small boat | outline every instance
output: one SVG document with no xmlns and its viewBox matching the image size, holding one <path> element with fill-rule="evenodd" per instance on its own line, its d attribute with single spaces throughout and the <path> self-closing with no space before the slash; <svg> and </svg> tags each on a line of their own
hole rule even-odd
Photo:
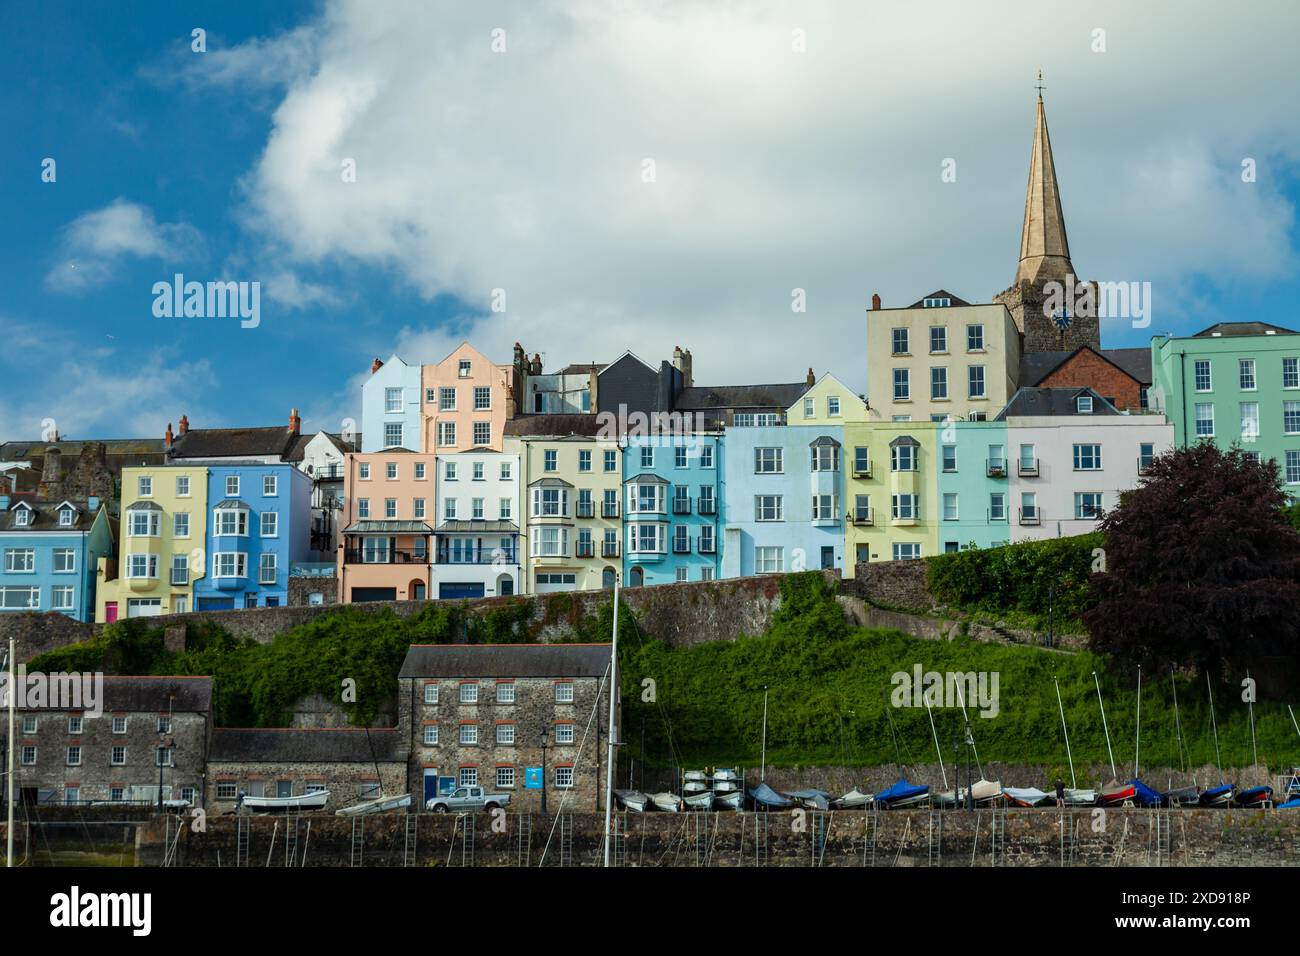
<svg viewBox="0 0 1300 956">
<path fill-rule="evenodd" d="M 1120 805 L 1134 800 L 1137 791 L 1132 782 L 1123 783 L 1113 780 L 1101 789 L 1098 802 L 1102 806 L 1111 806 Z"/>
<path fill-rule="evenodd" d="M 1035 807 L 1045 802 L 1049 795 L 1045 792 L 1036 788 L 1003 788 L 1002 793 L 1011 804 L 1021 807 Z"/>
<path fill-rule="evenodd" d="M 646 811 L 651 798 L 647 794 L 634 790 L 614 790 L 615 796 L 620 806 L 627 810 L 640 813 Z"/>
<path fill-rule="evenodd" d="M 1097 800 L 1097 793 L 1095 789 L 1065 788 L 1064 793 L 1064 799 L 1067 806 L 1092 806 L 1096 804 Z"/>
<path fill-rule="evenodd" d="M 708 778 L 704 771 L 698 771 L 692 770 L 683 772 L 683 779 L 686 781 L 691 781 L 706 782 Z"/>
<path fill-rule="evenodd" d="M 714 791 L 714 806 L 720 809 L 725 809 L 738 810 L 742 807 L 743 793 L 739 789 L 726 792 Z"/>
<path fill-rule="evenodd" d="M 989 781 L 984 778 L 972 785 L 973 798 L 976 805 L 986 805 L 999 799 L 1003 794 L 1003 789 L 999 781 Z M 966 787 L 955 792 L 951 790 L 933 794 L 933 803 L 941 808 L 965 807 L 967 795 Z"/>
<path fill-rule="evenodd" d="M 793 802 L 787 798 L 782 796 L 761 782 L 756 786 L 750 789 L 749 795 L 757 807 L 766 808 L 784 808 L 793 806 Z"/>
<path fill-rule="evenodd" d="M 665 792 L 661 792 L 650 795 L 650 799 L 654 806 L 659 810 L 667 812 L 679 812 L 683 807 L 683 800 L 675 794 Z"/>
<path fill-rule="evenodd" d="M 740 791 L 741 785 L 739 781 L 730 780 L 714 781 L 713 790 L 715 794 L 727 794 Z"/>
<path fill-rule="evenodd" d="M 830 806 L 829 793 L 814 789 L 805 789 L 803 790 L 785 792 L 785 795 L 807 809 L 820 810 L 828 810 Z"/>
<path fill-rule="evenodd" d="M 709 786 L 707 782 L 702 780 L 686 780 L 683 785 L 683 791 L 687 794 L 696 794 L 709 791 Z"/>
<path fill-rule="evenodd" d="M 875 795 L 875 803 L 885 809 L 895 809 L 919 805 L 930 801 L 929 785 L 913 785 L 903 777 L 897 783 Z"/>
<path fill-rule="evenodd" d="M 411 795 L 407 793 L 395 796 L 379 798 L 336 810 L 336 816 L 357 816 L 406 808 L 411 805 Z"/>
<path fill-rule="evenodd" d="M 1294 798 L 1275 805 L 1275 809 L 1293 809 L 1300 808 L 1300 798 Z"/>
<path fill-rule="evenodd" d="M 1235 794 L 1232 801 L 1236 806 L 1246 808 L 1257 808 L 1265 806 L 1272 799 L 1273 788 L 1269 786 L 1258 786 L 1240 790 Z"/>
<path fill-rule="evenodd" d="M 1189 786 L 1169 790 L 1165 795 L 1170 806 L 1183 807 L 1194 806 L 1199 803 L 1200 791 L 1196 786 Z"/>
<path fill-rule="evenodd" d="M 683 799 L 686 810 L 707 810 L 711 808 L 714 797 L 712 791 L 706 791 L 695 793 L 687 793 Z"/>
<path fill-rule="evenodd" d="M 1231 784 L 1222 784 L 1216 787 L 1208 788 L 1200 794 L 1198 805 L 1205 807 L 1225 807 L 1229 805 L 1235 792 L 1235 787 Z"/>
<path fill-rule="evenodd" d="M 837 809 L 846 809 L 864 807 L 870 804 L 873 799 L 872 795 L 863 793 L 856 788 L 834 801 L 833 804 Z"/>
<path fill-rule="evenodd" d="M 239 802 L 239 807 L 254 812 L 264 812 L 284 810 L 312 810 L 323 809 L 329 801 L 329 790 L 321 790 L 312 793 L 283 797 L 256 797 L 243 795 Z"/>
<path fill-rule="evenodd" d="M 1168 796 L 1147 786 L 1135 777 L 1130 783 L 1134 789 L 1134 799 L 1137 805 L 1142 807 L 1155 808 L 1166 806 L 1168 802 Z"/>
<path fill-rule="evenodd" d="M 735 769 L 727 768 L 715 768 L 713 778 L 715 784 L 722 781 L 726 781 L 739 782 L 739 777 L 738 773 Z"/>
</svg>

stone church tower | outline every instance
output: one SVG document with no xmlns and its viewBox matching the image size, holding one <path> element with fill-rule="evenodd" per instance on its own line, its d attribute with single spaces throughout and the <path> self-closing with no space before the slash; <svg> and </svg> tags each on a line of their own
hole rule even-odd
<svg viewBox="0 0 1300 956">
<path fill-rule="evenodd" d="M 1026 199 L 1018 269 L 1011 287 L 992 300 L 1006 305 L 1022 334 L 1024 352 L 1069 351 L 1085 345 L 1100 350 L 1100 336 L 1095 283 L 1084 283 L 1079 280 L 1071 263 L 1058 185 L 1040 88 Z M 1065 302 L 1077 301 L 1074 307 L 1056 308 L 1051 300 L 1052 282 L 1066 293 Z"/>
</svg>

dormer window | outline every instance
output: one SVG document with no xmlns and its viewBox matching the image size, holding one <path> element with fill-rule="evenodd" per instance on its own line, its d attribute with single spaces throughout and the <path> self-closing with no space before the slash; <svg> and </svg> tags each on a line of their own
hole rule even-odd
<svg viewBox="0 0 1300 956">
<path fill-rule="evenodd" d="M 1076 399 L 1076 409 L 1079 414 L 1091 414 L 1093 410 L 1093 401 L 1091 396 L 1078 396 Z"/>
<path fill-rule="evenodd" d="M 70 507 L 62 507 L 58 513 L 60 527 L 70 527 L 74 524 L 75 518 L 75 511 Z"/>
<path fill-rule="evenodd" d="M 471 362 L 468 360 L 460 360 L 458 366 L 458 376 L 461 378 L 467 378 L 471 376 Z"/>
<path fill-rule="evenodd" d="M 25 527 L 30 525 L 30 512 L 25 508 L 19 508 L 14 513 L 14 525 L 17 527 Z"/>
<path fill-rule="evenodd" d="M 923 308 L 949 307 L 951 304 L 951 299 L 947 297 L 928 297 L 923 300 Z"/>
</svg>

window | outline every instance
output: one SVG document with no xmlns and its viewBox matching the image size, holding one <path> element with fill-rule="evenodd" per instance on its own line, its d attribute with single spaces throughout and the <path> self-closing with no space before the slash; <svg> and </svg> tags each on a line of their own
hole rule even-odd
<svg viewBox="0 0 1300 956">
<path fill-rule="evenodd" d="M 1030 443 L 1022 443 L 1019 447 L 1019 456 L 1018 469 L 1021 474 L 1031 473 L 1032 474 L 1037 472 L 1037 466 L 1035 453 L 1036 449 L 1035 445 Z"/>
<path fill-rule="evenodd" d="M 413 519 L 421 520 L 426 517 L 426 498 L 415 498 L 413 501 Z"/>
<path fill-rule="evenodd" d="M 512 519 L 512 498 L 504 497 L 499 499 L 498 519 L 503 520 L 508 520 Z"/>
<path fill-rule="evenodd" d="M 1194 364 L 1194 387 L 1197 392 L 1207 392 L 1212 390 L 1211 362 L 1207 360 L 1196 360 Z"/>
<path fill-rule="evenodd" d="M 30 513 L 25 507 L 14 510 L 14 520 L 15 526 L 22 527 L 28 526 L 30 522 Z"/>
<path fill-rule="evenodd" d="M 751 413 L 734 413 L 732 425 L 735 427 L 753 427 L 755 423 L 754 418 L 756 417 Z"/>
<path fill-rule="evenodd" d="M 225 478 L 225 495 L 229 497 L 238 496 L 240 493 L 240 477 L 236 475 L 230 475 Z"/>
<path fill-rule="evenodd" d="M 854 450 L 854 471 L 858 474 L 868 474 L 871 472 L 869 447 L 865 446 L 857 446 Z"/>
<path fill-rule="evenodd" d="M 366 519 L 370 517 L 369 498 L 359 498 L 357 502 L 358 510 L 358 518 L 362 519 Z"/>
<path fill-rule="evenodd" d="M 916 520 L 919 516 L 917 495 L 909 493 L 891 495 L 891 516 L 893 520 Z"/>
<path fill-rule="evenodd" d="M 958 495 L 955 493 L 944 493 L 943 498 L 943 519 L 947 521 L 955 521 L 959 519 L 958 508 Z"/>
<path fill-rule="evenodd" d="M 760 522 L 777 521 L 783 521 L 783 495 L 761 495 L 755 497 L 755 520 Z"/>
<path fill-rule="evenodd" d="M 1002 521 L 1006 520 L 1006 497 L 1004 493 L 992 493 L 990 496 L 989 517 L 991 521 Z"/>
<path fill-rule="evenodd" d="M 439 743 L 439 729 L 437 723 L 432 723 L 423 725 L 422 743 L 426 746 L 437 746 Z"/>
<path fill-rule="evenodd" d="M 783 548 L 778 546 L 755 547 L 755 573 L 778 573 L 784 570 L 783 553 Z"/>
<path fill-rule="evenodd" d="M 1021 496 L 1021 509 L 1022 519 L 1034 520 L 1039 516 L 1036 507 L 1036 493 L 1024 492 Z"/>
<path fill-rule="evenodd" d="M 603 455 L 604 467 L 604 472 L 614 472 L 618 470 L 617 454 L 617 450 L 606 450 Z"/>
<path fill-rule="evenodd" d="M 457 516 L 457 511 L 458 499 L 452 498 L 444 499 L 444 520 L 455 520 Z"/>
<path fill-rule="evenodd" d="M 160 532 L 160 513 L 156 511 L 140 509 L 128 509 L 129 514 L 128 527 L 129 536 L 158 537 Z"/>
<path fill-rule="evenodd" d="M 498 704 L 514 704 L 516 699 L 515 690 L 515 685 L 510 682 L 497 683 L 496 690 L 496 700 Z"/>
<path fill-rule="evenodd" d="M 26 745 L 21 748 L 20 764 L 27 766 L 32 766 L 36 764 L 37 760 L 37 747 Z"/>
<path fill-rule="evenodd" d="M 68 766 L 77 766 L 81 765 L 81 754 L 82 748 L 79 746 L 68 746 L 66 752 L 66 762 Z"/>
<path fill-rule="evenodd" d="M 395 519 L 397 516 L 397 499 L 393 498 L 386 498 L 384 501 L 384 517 L 387 519 Z"/>
<path fill-rule="evenodd" d="M 60 573 L 67 572 L 72 572 L 76 571 L 75 562 L 76 553 L 74 549 L 70 549 L 59 548 L 53 550 L 53 570 Z"/>
<path fill-rule="evenodd" d="M 173 537 L 186 538 L 190 536 L 190 524 L 189 520 L 190 516 L 188 512 L 176 512 L 173 516 Z"/>
<path fill-rule="evenodd" d="M 278 512 L 268 511 L 260 514 L 260 537 L 278 537 Z"/>
<path fill-rule="evenodd" d="M 249 512 L 236 508 L 217 508 L 214 514 L 214 522 L 216 526 L 216 534 L 224 536 L 247 536 L 247 522 Z"/>
<path fill-rule="evenodd" d="M 71 508 L 66 507 L 59 509 L 58 513 L 59 519 L 59 525 L 65 527 L 69 527 L 73 525 L 75 516 L 75 511 Z"/>
<path fill-rule="evenodd" d="M 1283 383 L 1283 387 L 1289 389 L 1296 388 L 1300 388 L 1300 359 L 1292 358 L 1282 358 Z"/>
<path fill-rule="evenodd" d="M 425 704 L 435 705 L 439 703 L 439 685 L 434 683 L 424 685 L 423 700 Z"/>
<path fill-rule="evenodd" d="M 156 578 L 158 574 L 158 556 L 149 554 L 129 554 L 128 559 L 128 569 L 127 578 L 142 579 Z"/>
<path fill-rule="evenodd" d="M 562 722 L 555 725 L 555 742 L 558 744 L 573 744 L 575 741 L 575 727 L 574 723 Z"/>
<path fill-rule="evenodd" d="M 126 746 L 115 746 L 111 748 L 111 765 L 116 766 L 124 766 L 126 763 Z"/>
<path fill-rule="evenodd" d="M 457 480 L 457 467 L 456 463 L 452 461 L 447 461 L 444 466 L 444 479 L 448 481 L 453 481 Z"/>
<path fill-rule="evenodd" d="M 70 586 L 55 586 L 51 588 L 52 598 L 52 609 L 58 611 L 71 611 L 74 607 L 74 588 Z"/>
<path fill-rule="evenodd" d="M 1215 432 L 1214 421 L 1214 406 L 1210 403 L 1196 403 L 1195 408 L 1195 433 L 1198 438 L 1213 437 Z"/>
<path fill-rule="evenodd" d="M 261 554 L 259 562 L 259 583 L 264 584 L 275 584 L 277 581 L 277 556 L 274 552 Z"/>
<path fill-rule="evenodd" d="M 1285 451 L 1285 462 L 1286 482 L 1290 484 L 1300 483 L 1300 451 Z"/>
<path fill-rule="evenodd" d="M 972 324 L 967 326 L 967 350 L 973 352 L 983 351 L 984 347 L 984 328 L 982 324 Z"/>
<path fill-rule="evenodd" d="M 893 371 L 893 397 L 894 401 L 906 401 L 910 400 L 910 373 L 908 369 L 902 368 L 895 368 Z"/>
<path fill-rule="evenodd" d="M 414 476 L 415 480 L 426 480 L 426 462 L 414 462 Z"/>
<path fill-rule="evenodd" d="M 459 727 L 459 743 L 462 745 L 477 745 L 478 741 L 478 725 L 475 723 L 462 723 Z"/>
<path fill-rule="evenodd" d="M 855 495 L 854 520 L 859 521 L 867 521 L 871 520 L 870 495 Z"/>
<path fill-rule="evenodd" d="M 401 412 L 403 407 L 402 396 L 402 390 L 399 386 L 398 388 L 386 388 L 384 393 L 385 399 L 385 412 L 390 413 Z"/>
<path fill-rule="evenodd" d="M 403 423 L 384 423 L 384 436 L 383 447 L 388 448 L 402 447 L 404 444 L 403 427 Z"/>
<path fill-rule="evenodd" d="M 554 684 L 554 699 L 556 703 L 572 703 L 574 699 L 574 687 L 572 682 L 565 681 Z"/>
<path fill-rule="evenodd" d="M 542 527 L 534 530 L 529 539 L 532 557 L 554 557 L 567 555 L 567 529 L 551 527 Z"/>
<path fill-rule="evenodd" d="M 122 734 L 126 733 L 127 727 L 127 716 L 116 715 L 112 719 L 112 733 L 117 734 Z"/>
<path fill-rule="evenodd" d="M 145 498 L 152 496 L 152 478 L 148 476 L 139 476 L 137 480 L 137 488 L 138 496 Z"/>
<path fill-rule="evenodd" d="M 1256 371 L 1254 359 L 1239 359 L 1239 386 L 1241 390 L 1252 391 L 1256 390 Z"/>
<path fill-rule="evenodd" d="M 1102 470 L 1101 444 L 1074 444 L 1073 449 L 1073 466 L 1075 471 L 1087 471 Z"/>
<path fill-rule="evenodd" d="M 217 782 L 216 789 L 216 797 L 220 800 L 233 800 L 237 798 L 237 786 L 235 782 L 225 781 Z"/>
<path fill-rule="evenodd" d="M 273 497 L 278 495 L 278 475 L 265 475 L 263 478 L 263 491 L 262 493 L 264 497 Z"/>
<path fill-rule="evenodd" d="M 571 766 L 558 766 L 555 770 L 555 787 L 558 789 L 571 789 L 574 784 L 574 768 Z"/>
<path fill-rule="evenodd" d="M 471 498 L 471 518 L 474 520 L 484 520 L 484 498 Z"/>
<path fill-rule="evenodd" d="M 478 786 L 479 779 L 477 767 L 462 767 L 459 771 L 458 779 L 460 787 L 469 787 Z"/>
<path fill-rule="evenodd" d="M 698 547 L 701 554 L 710 554 L 714 553 L 715 549 L 714 526 L 710 525 L 705 525 L 701 527 L 698 542 Z"/>
<path fill-rule="evenodd" d="M 438 391 L 438 397 L 439 411 L 456 411 L 456 389 L 453 387 L 440 387 Z"/>
<path fill-rule="evenodd" d="M 815 400 L 810 398 L 805 398 L 803 402 L 803 416 L 806 418 L 811 418 L 815 416 Z"/>
<path fill-rule="evenodd" d="M 947 335 L 946 326 L 930 327 L 930 353 L 947 353 Z"/>
<path fill-rule="evenodd" d="M 534 516 L 549 517 L 567 517 L 567 490 L 558 488 L 533 488 L 533 512 Z"/>
<path fill-rule="evenodd" d="M 459 360 L 458 365 L 458 377 L 463 378 L 467 378 L 471 376 L 471 372 L 472 366 L 470 360 Z"/>
<path fill-rule="evenodd" d="M 651 523 L 628 524 L 629 534 L 629 546 L 630 550 L 643 553 L 664 553 L 666 549 L 666 542 L 664 538 L 666 529 L 657 524 Z"/>
<path fill-rule="evenodd" d="M 475 421 L 473 424 L 473 440 L 475 445 L 481 447 L 490 445 L 492 440 L 491 433 L 491 422 Z"/>
<path fill-rule="evenodd" d="M 688 467 L 688 459 L 687 448 L 683 445 L 674 446 L 674 467 L 679 468 L 684 468 Z"/>
<path fill-rule="evenodd" d="M 247 554 L 227 552 L 214 554 L 214 577 L 246 577 L 246 570 Z"/>
<path fill-rule="evenodd" d="M 1259 421 L 1259 404 L 1255 402 L 1242 402 L 1240 406 L 1241 437 L 1245 441 L 1254 441 L 1258 439 L 1260 430 Z"/>
<path fill-rule="evenodd" d="M 459 699 L 461 703 L 477 703 L 479 698 L 479 686 L 476 682 L 460 683 Z"/>
<path fill-rule="evenodd" d="M 474 389 L 474 410 L 478 411 L 491 409 L 491 387 L 476 386 Z"/>
<path fill-rule="evenodd" d="M 500 790 L 507 789 L 511 789 L 515 787 L 515 768 L 511 766 L 500 766 L 496 768 L 496 788 Z"/>
<path fill-rule="evenodd" d="M 1139 446 L 1139 470 L 1143 471 L 1150 467 L 1154 458 L 1154 447 L 1153 443 L 1141 443 Z"/>
<path fill-rule="evenodd" d="M 823 521 L 838 520 L 838 496 L 831 494 L 818 494 L 813 496 L 812 503 L 813 507 L 812 516 L 813 521 Z"/>
<path fill-rule="evenodd" d="M 827 398 L 827 413 L 829 417 L 836 417 L 840 416 L 840 398 L 837 396 L 831 396 Z"/>
<path fill-rule="evenodd" d="M 969 398 L 981 398 L 985 397 L 985 370 L 983 366 L 968 366 L 968 374 Z"/>
<path fill-rule="evenodd" d="M 190 496 L 190 476 L 178 476 L 176 479 L 175 489 L 177 497 L 186 497 Z"/>
<path fill-rule="evenodd" d="M 1091 520 L 1100 519 L 1102 512 L 1102 492 L 1076 492 L 1074 496 L 1075 518 Z"/>
<path fill-rule="evenodd" d="M 771 474 L 783 472 L 783 448 L 773 448 L 755 448 L 755 474 Z"/>
<path fill-rule="evenodd" d="M 496 725 L 496 743 L 499 745 L 513 745 L 515 742 L 515 725 L 512 723 L 501 723 Z"/>
<path fill-rule="evenodd" d="M 813 471 L 835 472 L 839 470 L 839 447 L 834 445 L 822 444 L 812 447 L 811 465 Z"/>
<path fill-rule="evenodd" d="M 500 463 L 499 474 L 499 480 L 510 480 L 512 477 L 512 462 L 508 461 L 503 461 Z"/>
<path fill-rule="evenodd" d="M 578 468 L 579 472 L 590 472 L 592 469 L 592 452 L 589 450 L 579 450 L 578 455 Z"/>
<path fill-rule="evenodd" d="M 557 450 L 544 450 L 543 455 L 543 470 L 546 472 L 553 472 L 557 470 L 558 464 L 558 454 Z"/>
<path fill-rule="evenodd" d="M 451 447 L 456 445 L 456 422 L 440 422 L 437 427 L 437 438 L 439 447 Z"/>
<path fill-rule="evenodd" d="M 84 718 L 80 716 L 70 716 L 68 719 L 68 735 L 79 735 L 83 733 L 84 725 Z"/>
<path fill-rule="evenodd" d="M 686 582 L 688 579 L 688 568 L 684 566 L 680 566 L 675 569 L 675 580 L 677 583 Z"/>
<path fill-rule="evenodd" d="M 1147 386 L 1141 386 L 1140 389 L 1139 403 L 1141 409 L 1147 409 L 1150 407 L 1149 402 L 1149 390 Z"/>
<path fill-rule="evenodd" d="M 640 450 L 640 460 L 642 468 L 654 468 L 654 449 L 650 447 L 642 447 Z"/>
<path fill-rule="evenodd" d="M 891 470 L 897 472 L 909 472 L 917 470 L 917 447 L 913 445 L 901 444 L 891 448 Z"/>
<path fill-rule="evenodd" d="M 909 354 L 909 330 L 906 328 L 894 328 L 891 333 L 892 349 L 892 354 L 896 355 Z"/>
<path fill-rule="evenodd" d="M 1079 414 L 1091 414 L 1093 410 L 1093 401 L 1091 396 L 1078 396 L 1076 399 L 1076 412 Z"/>
<path fill-rule="evenodd" d="M 1287 434 L 1300 434 L 1300 401 L 1286 401 L 1283 403 L 1284 419 L 1284 432 Z"/>
<path fill-rule="evenodd" d="M 905 560 L 918 559 L 922 556 L 920 543 L 912 542 L 907 543 L 894 543 L 892 547 L 892 552 L 893 560 Z"/>
<path fill-rule="evenodd" d="M 945 472 L 957 472 L 956 453 L 956 446 L 952 445 L 944 445 L 942 448 L 942 470 Z"/>
<path fill-rule="evenodd" d="M 358 464 L 359 470 L 358 476 L 360 480 L 369 480 L 371 476 L 370 471 L 370 464 L 366 462 L 362 462 Z"/>
<path fill-rule="evenodd" d="M 948 397 L 948 371 L 946 367 L 934 367 L 930 369 L 930 388 L 932 400 L 946 400 Z"/>
</svg>

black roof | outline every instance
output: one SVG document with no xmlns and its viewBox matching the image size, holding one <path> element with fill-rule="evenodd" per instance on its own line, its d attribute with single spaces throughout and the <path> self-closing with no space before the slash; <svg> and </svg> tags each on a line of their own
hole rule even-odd
<svg viewBox="0 0 1300 956">
<path fill-rule="evenodd" d="M 793 383 L 713 386 L 693 386 L 682 389 L 673 405 L 676 410 L 712 409 L 716 408 L 757 409 L 789 409 L 811 386 L 805 381 Z"/>
<path fill-rule="evenodd" d="M 344 763 L 405 762 L 407 753 L 402 736 L 396 728 L 218 728 L 213 730 L 209 760 L 215 762 L 289 763 L 294 762 Z"/>
<path fill-rule="evenodd" d="M 485 644 L 481 645 L 411 645 L 398 676 L 402 678 L 598 678 L 605 673 L 610 661 L 610 644 Z"/>
<path fill-rule="evenodd" d="M 1051 374 L 1079 352 L 1092 351 L 1115 366 L 1141 384 L 1148 385 L 1152 384 L 1151 353 L 1149 348 L 1130 348 L 1094 350 L 1086 345 L 1072 351 L 1055 351 L 1029 352 L 1022 354 L 1019 369 L 1019 384 L 1023 387 L 1037 386 Z"/>
<path fill-rule="evenodd" d="M 164 439 L 139 439 L 107 439 L 94 441 L 105 446 L 105 460 L 111 473 L 118 475 L 123 467 L 158 465 L 164 463 L 166 450 Z M 55 447 L 60 450 L 64 462 L 71 465 L 80 457 L 84 445 L 91 441 L 31 441 L 15 440 L 0 443 L 0 461 L 28 461 L 32 463 L 32 469 L 39 476 L 47 448 Z"/>
<path fill-rule="evenodd" d="M 1150 348 L 1123 348 L 1119 349 L 1102 349 L 1100 354 L 1123 370 L 1140 383 L 1144 385 L 1149 385 L 1153 382 L 1151 352 Z"/>
<path fill-rule="evenodd" d="M 10 496 L 10 506 L 0 514 L 0 530 L 14 530 L 24 532 L 55 531 L 87 531 L 92 527 L 98 511 L 107 508 L 108 502 L 101 499 L 98 510 L 91 512 L 85 499 L 40 500 L 19 494 Z M 72 525 L 60 525 L 59 513 L 66 504 L 74 509 Z M 28 525 L 17 526 L 15 512 L 25 505 L 28 510 Z"/>
<path fill-rule="evenodd" d="M 600 429 L 600 422 L 596 414 L 539 414 L 535 415 L 520 415 L 506 422 L 504 428 L 504 434 L 512 436 L 541 437 L 566 437 L 572 435 L 587 437 L 595 437 Z"/>
<path fill-rule="evenodd" d="M 1080 396 L 1091 396 L 1093 400 L 1091 416 L 1121 414 L 1112 404 L 1092 389 L 1086 387 L 1048 388 L 1023 387 L 1018 389 L 1006 406 L 996 417 L 995 421 L 1001 421 L 1010 416 L 1022 417 L 1037 416 L 1076 416 L 1082 414 L 1077 411 L 1075 399 Z"/>
<path fill-rule="evenodd" d="M 1224 322 L 1215 324 L 1196 334 L 1195 337 L 1239 336 L 1273 334 L 1300 334 L 1294 330 L 1267 323 L 1254 321 L 1244 322 Z"/>
<path fill-rule="evenodd" d="M 912 309 L 923 308 L 926 299 L 945 298 L 950 299 L 950 306 L 954 307 L 959 306 L 968 306 L 970 303 L 951 293 L 943 289 L 930 293 L 908 307 Z"/>
<path fill-rule="evenodd" d="M 910 435 L 900 435 L 894 439 L 889 443 L 889 447 L 911 446 L 915 446 L 919 447 L 920 442 Z"/>
<path fill-rule="evenodd" d="M 183 434 L 176 436 L 167 456 L 172 459 L 211 459 L 233 457 L 271 456 L 286 460 L 293 454 L 298 443 L 299 434 L 287 426 L 267 427 L 199 429 L 190 428 Z"/>
<path fill-rule="evenodd" d="M 205 713 L 211 710 L 212 678 L 207 676 L 103 676 L 103 697 L 98 706 L 106 714 L 127 712 L 170 713 Z M 86 709 L 84 697 L 82 707 L 64 706 L 60 701 L 43 708 L 60 711 L 81 711 Z"/>
</svg>

